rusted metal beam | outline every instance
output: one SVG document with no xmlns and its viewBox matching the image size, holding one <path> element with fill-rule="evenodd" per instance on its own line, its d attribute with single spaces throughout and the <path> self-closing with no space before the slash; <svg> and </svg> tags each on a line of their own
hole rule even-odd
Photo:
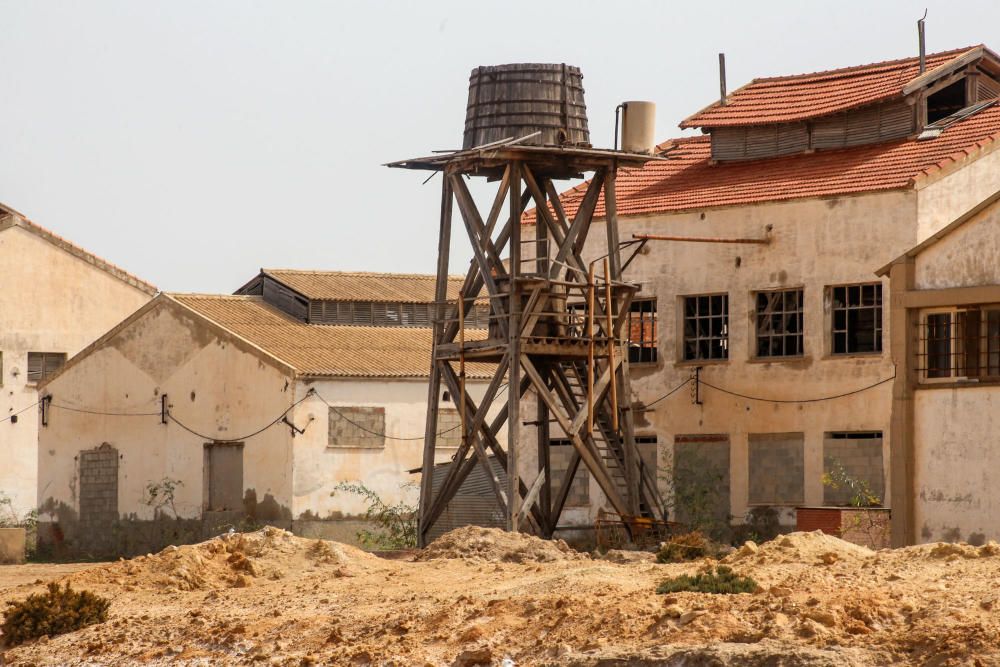
<svg viewBox="0 0 1000 667">
<path fill-rule="evenodd" d="M 741 238 L 707 237 L 674 236 L 666 235 L 642 234 L 633 234 L 632 238 L 637 240 L 654 241 L 692 242 L 705 243 L 755 244 L 768 245 L 771 241 L 771 237 L 755 238 Z"/>
</svg>

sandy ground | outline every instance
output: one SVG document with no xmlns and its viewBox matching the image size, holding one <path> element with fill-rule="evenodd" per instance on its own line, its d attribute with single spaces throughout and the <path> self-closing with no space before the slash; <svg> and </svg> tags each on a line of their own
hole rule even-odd
<svg viewBox="0 0 1000 667">
<path fill-rule="evenodd" d="M 1000 547 L 939 544 L 876 553 L 818 533 L 797 533 L 760 546 L 747 545 L 725 559 L 737 572 L 754 577 L 764 589 L 758 593 L 727 596 L 689 593 L 657 595 L 654 588 L 664 577 L 696 572 L 708 562 L 659 566 L 644 555 L 618 555 L 615 562 L 577 554 L 559 544 L 482 529 L 465 529 L 409 561 L 388 561 L 341 544 L 300 539 L 275 528 L 167 550 L 156 555 L 68 572 L 2 574 L 4 599 L 20 598 L 43 586 L 27 582 L 53 575 L 111 598 L 110 618 L 106 623 L 6 650 L 6 662 L 13 665 L 215 665 L 219 664 L 446 665 L 500 664 L 507 657 L 516 665 L 1000 665 Z"/>
</svg>

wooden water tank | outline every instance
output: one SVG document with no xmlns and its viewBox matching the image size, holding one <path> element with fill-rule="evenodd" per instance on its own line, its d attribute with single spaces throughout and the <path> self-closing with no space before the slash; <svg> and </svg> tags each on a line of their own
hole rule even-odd
<svg viewBox="0 0 1000 667">
<path fill-rule="evenodd" d="M 520 143 L 527 145 L 548 146 L 576 145 L 590 147 L 589 132 L 580 68 L 560 64 L 532 64 L 528 63 L 478 67 L 471 72 L 463 148 L 467 149 L 506 139 L 518 139 L 540 131 L 540 134 Z"/>
</svg>

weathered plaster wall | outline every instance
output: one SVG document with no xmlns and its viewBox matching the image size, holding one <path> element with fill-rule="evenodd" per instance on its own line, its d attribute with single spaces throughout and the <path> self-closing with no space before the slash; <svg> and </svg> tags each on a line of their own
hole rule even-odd
<svg viewBox="0 0 1000 667">
<path fill-rule="evenodd" d="M 0 295 L 0 418 L 16 413 L 38 401 L 35 386 L 27 383 L 27 352 L 64 352 L 70 357 L 149 300 L 150 296 L 16 225 L 0 232 L 0 273 L 4 276 L 5 286 Z M 21 514 L 34 507 L 37 491 L 38 434 L 36 410 L 29 410 L 20 415 L 16 423 L 0 422 L 0 490 L 12 498 L 15 510 Z"/>
<path fill-rule="evenodd" d="M 162 299 L 144 315 L 68 368 L 44 388 L 53 397 L 48 426 L 40 429 L 38 500 L 44 522 L 58 521 L 69 539 L 79 515 L 79 452 L 107 443 L 119 452 L 118 511 L 121 519 L 153 520 L 154 509 L 143 502 L 145 486 L 167 478 L 183 481 L 175 496 L 177 515 L 184 519 L 200 517 L 205 500 L 204 477 L 205 444 L 213 439 L 232 439 L 257 430 L 290 407 L 295 392 L 289 374 L 252 352 L 246 344 L 214 330 L 180 307 Z M 291 520 L 292 493 L 292 449 L 289 429 L 274 427 L 244 442 L 243 487 L 248 505 L 245 512 L 261 520 Z M 161 396 L 167 394 L 171 414 L 191 429 L 208 437 L 193 435 L 174 423 L 162 424 L 159 416 Z M 71 411 L 67 407 L 107 413 L 153 413 L 145 416 L 98 415 Z"/>
<path fill-rule="evenodd" d="M 959 228 L 923 250 L 915 259 L 915 288 L 920 289 L 936 289 L 954 287 L 965 287 L 1000 284 L 1000 268 L 997 264 L 1000 257 L 1000 206 L 994 205 L 974 216 Z"/>
<path fill-rule="evenodd" d="M 893 376 L 887 343 L 882 354 L 833 357 L 828 352 L 830 343 L 826 286 L 876 281 L 873 271 L 916 244 L 916 195 L 912 192 L 894 192 L 862 196 L 786 202 L 621 220 L 620 239 L 629 240 L 633 233 L 730 237 L 760 237 L 772 225 L 770 246 L 655 242 L 626 269 L 627 279 L 643 284 L 640 296 L 654 295 L 658 298 L 659 360 L 653 365 L 631 365 L 633 400 L 645 404 L 657 399 L 692 375 L 700 364 L 704 381 L 735 392 L 778 399 L 821 397 L 852 391 Z M 891 382 L 855 396 L 821 403 L 777 404 L 737 398 L 701 385 L 701 405 L 696 405 L 688 387 L 656 405 L 651 412 L 637 413 L 636 433 L 658 435 L 661 468 L 670 468 L 675 436 L 698 434 L 728 434 L 731 443 L 729 497 L 732 515 L 742 517 L 749 508 L 749 434 L 804 433 L 804 504 L 822 505 L 823 434 L 830 431 L 883 430 L 888 444 Z M 752 358 L 754 305 L 752 291 L 799 286 L 804 288 L 805 355 L 799 359 L 759 361 Z M 729 293 L 730 334 L 728 362 L 680 362 L 680 296 L 712 293 Z M 606 252 L 605 227 L 596 223 L 590 234 L 585 255 L 595 257 Z M 888 307 L 882 315 L 888 342 Z M 883 280 L 883 301 L 888 304 L 888 284 Z"/>
<path fill-rule="evenodd" d="M 293 442 L 294 458 L 292 513 L 297 520 L 305 515 L 321 519 L 361 515 L 367 506 L 360 496 L 341 491 L 332 496 L 338 483 L 361 481 L 389 504 L 403 501 L 415 505 L 419 494 L 420 475 L 407 472 L 421 467 L 427 407 L 427 381 L 423 379 L 378 380 L 374 379 L 319 379 L 302 381 L 296 385 L 296 401 L 312 388 L 333 406 L 354 407 L 379 407 L 385 409 L 385 431 L 388 436 L 381 447 L 330 446 L 330 412 L 326 404 L 317 397 L 309 398 L 294 410 L 294 420 L 300 427 L 308 423 L 305 434 L 296 436 Z M 485 382 L 469 381 L 466 389 L 477 402 L 485 391 Z M 436 464 L 448 461 L 455 452 L 455 447 L 436 448 Z M 454 407 L 450 399 L 440 404 L 442 408 Z M 501 443 L 506 443 L 506 430 L 500 433 Z"/>
<path fill-rule="evenodd" d="M 1000 189 L 1000 152 L 997 148 L 997 143 L 993 142 L 984 149 L 979 149 L 971 161 L 946 165 L 942 171 L 931 173 L 924 182 L 918 182 L 918 241 L 924 240 L 996 192 Z"/>
<path fill-rule="evenodd" d="M 931 389 L 916 391 L 914 424 L 915 494 L 914 513 L 918 542 L 962 540 L 977 543 L 990 539 L 1000 539 L 1000 501 L 994 473 L 1000 465 L 1000 389 L 996 386 Z"/>
</svg>

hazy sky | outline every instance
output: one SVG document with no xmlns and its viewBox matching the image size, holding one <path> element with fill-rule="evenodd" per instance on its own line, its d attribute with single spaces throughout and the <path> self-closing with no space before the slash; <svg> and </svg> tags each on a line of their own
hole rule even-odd
<svg viewBox="0 0 1000 667">
<path fill-rule="evenodd" d="M 169 291 L 231 292 L 263 267 L 433 272 L 440 182 L 421 186 L 425 173 L 385 169 L 382 163 L 461 145 L 469 71 L 477 65 L 516 62 L 567 62 L 583 69 L 593 144 L 611 146 L 615 104 L 628 98 L 657 102 L 659 139 L 678 135 L 677 122 L 717 97 L 717 52 L 726 51 L 730 90 L 756 76 L 805 72 L 917 54 L 916 22 L 926 6 L 929 51 L 991 42 L 1000 23 L 1000 1 L 676 2 L 410 2 L 88 1 L 0 0 L 0 200 L 54 231 Z M 452 253 L 468 258 L 465 243 Z M 468 259 L 451 264 L 458 271 Z"/>
</svg>

